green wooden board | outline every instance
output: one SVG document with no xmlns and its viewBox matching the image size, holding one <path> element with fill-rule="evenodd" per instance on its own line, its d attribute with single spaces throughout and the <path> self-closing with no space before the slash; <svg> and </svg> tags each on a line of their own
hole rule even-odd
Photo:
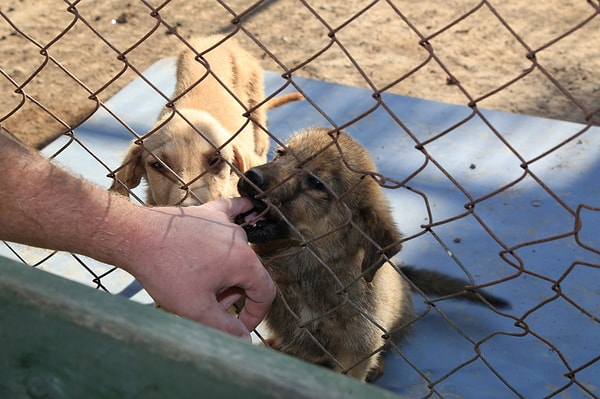
<svg viewBox="0 0 600 399">
<path fill-rule="evenodd" d="M 113 296 L 7 259 L 0 257 L 0 398 L 108 398 L 230 398 L 399 398 L 395 394 L 278 353 L 245 342 L 204 326 L 120 297 Z"/>
</svg>

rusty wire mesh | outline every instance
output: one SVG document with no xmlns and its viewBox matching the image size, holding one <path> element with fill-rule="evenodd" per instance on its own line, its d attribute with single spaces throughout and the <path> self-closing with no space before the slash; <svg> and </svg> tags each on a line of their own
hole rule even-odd
<svg viewBox="0 0 600 399">
<path fill-rule="evenodd" d="M 363 2 L 350 13 L 332 11 L 328 6 L 300 0 L 293 3 L 294 10 L 301 15 L 306 27 L 306 49 L 293 59 L 286 57 L 285 48 L 275 46 L 256 28 L 286 18 L 276 13 L 273 1 L 259 1 L 253 4 L 216 0 L 201 5 L 218 9 L 220 18 L 212 21 L 207 29 L 235 35 L 262 57 L 266 68 L 275 70 L 300 91 L 303 87 L 294 85 L 294 77 L 310 75 L 311 65 L 327 64 L 328 57 L 341 56 L 354 83 L 368 89 L 374 102 L 371 108 L 339 124 L 329 116 L 322 105 L 305 93 L 307 102 L 335 129 L 351 128 L 376 111 L 383 112 L 396 123 L 399 133 L 410 141 L 424 161 L 407 176 L 378 176 L 380 183 L 386 190 L 404 190 L 422 199 L 425 222 L 404 239 L 404 246 L 426 235 L 449 255 L 465 275 L 470 277 L 469 262 L 453 254 L 452 246 L 438 232 L 460 220 L 471 220 L 499 248 L 497 261 L 506 267 L 497 278 L 479 282 L 478 287 L 493 287 L 530 277 L 537 284 L 548 284 L 547 295 L 522 312 L 497 312 L 514 324 L 514 329 L 493 332 L 481 339 L 471 338 L 452 317 L 444 313 L 436 300 L 427 299 L 418 320 L 434 312 L 471 344 L 472 352 L 451 365 L 447 374 L 431 378 L 427 371 L 405 356 L 401 346 L 394 349 L 427 383 L 426 397 L 444 397 L 438 385 L 476 361 L 483 361 L 512 396 L 524 397 L 519 384 L 505 378 L 500 370 L 487 361 L 481 346 L 498 338 L 510 347 L 510 337 L 528 337 L 542 343 L 562 365 L 564 373 L 546 392 L 546 397 L 560 397 L 564 393 L 580 397 L 600 397 L 597 389 L 587 376 L 598 374 L 600 352 L 593 347 L 586 360 L 573 362 L 557 343 L 547 339 L 546 333 L 531 326 L 532 316 L 549 310 L 558 303 L 566 303 L 581 314 L 594 328 L 598 329 L 597 307 L 591 309 L 578 302 L 578 294 L 566 288 L 581 269 L 600 269 L 600 251 L 584 226 L 600 208 L 595 198 L 574 205 L 553 190 L 553 181 L 539 177 L 537 165 L 565 147 L 582 142 L 591 128 L 600 121 L 599 100 L 576 96 L 561 72 L 553 69 L 549 57 L 559 56 L 571 58 L 574 66 L 585 62 L 569 49 L 571 41 L 588 40 L 588 46 L 596 46 L 600 4 L 591 0 L 570 4 L 581 11 L 578 19 L 558 27 L 549 35 L 523 35 L 518 18 L 501 3 L 492 1 L 464 2 L 451 20 L 424 28 L 413 23 L 414 5 L 391 1 Z M 95 155 L 96 150 L 80 141 L 73 130 L 97 109 L 105 109 L 137 139 L 145 134 L 128 125 L 105 104 L 114 92 L 132 78 L 141 79 L 156 91 L 160 91 L 142 72 L 148 66 L 135 63 L 136 52 L 153 50 L 148 45 L 156 36 L 168 34 L 171 45 L 190 38 L 176 18 L 177 0 L 159 4 L 142 0 L 134 4 L 127 15 L 145 21 L 145 32 L 125 44 L 117 44 L 116 34 L 100 27 L 94 12 L 94 2 L 78 1 L 52 5 L 52 12 L 65 13 L 65 27 L 40 38 L 31 33 L 27 21 L 12 17 L 13 6 L 0 12 L 2 35 L 18 36 L 34 61 L 22 68 L 12 63 L 11 53 L 0 61 L 0 78 L 3 90 L 11 89 L 11 99 L 0 113 L 0 121 L 5 132 L 20 137 L 28 127 L 23 115 L 35 114 L 68 137 L 65 147 L 80 146 L 111 174 L 116 169 Z M 560 104 L 564 104 L 581 124 L 578 130 L 565 133 L 561 140 L 540 153 L 527 151 L 506 138 L 504 129 L 499 128 L 481 110 L 494 97 L 527 95 L 527 79 L 541 79 Z M 497 140 L 497 145 L 512 156 L 519 173 L 504 184 L 484 193 L 474 193 L 468 183 L 456 178 L 453 167 L 439 161 L 436 147 L 455 139 L 452 134 L 475 119 L 483 122 Z M 517 242 L 498 233 L 487 221 L 485 207 L 490 199 L 496 199 L 526 180 L 534 182 L 566 216 L 565 229 L 532 240 Z M 388 103 L 383 96 L 422 76 L 432 76 L 432 70 L 444 78 L 445 87 L 439 91 L 451 89 L 456 95 L 454 102 L 468 107 L 470 112 L 445 130 L 424 135 L 407 124 Z M 491 82 L 471 78 L 478 73 L 473 66 L 449 61 L 456 55 L 448 54 L 444 42 L 450 31 L 461 36 L 465 48 L 487 45 L 479 42 L 474 21 L 494 24 L 498 38 L 506 44 L 507 54 L 498 54 L 498 59 L 476 60 L 480 68 L 487 68 L 486 63 L 502 63 L 508 57 L 518 57 L 517 70 L 503 71 Z M 439 219 L 426 190 L 415 187 L 414 182 L 426 167 L 434 167 L 465 200 L 463 211 Z M 79 63 L 86 64 L 86 47 L 102 46 L 113 63 L 109 72 L 97 71 L 102 78 L 90 85 L 79 77 L 77 64 L 65 63 L 63 43 L 73 40 L 74 31 L 86 31 L 86 41 L 74 45 L 82 48 Z M 558 276 L 544 274 L 544 268 L 535 266 L 523 249 L 545 248 L 566 242 L 593 256 L 564 260 L 564 272 Z M 356 52 L 357 43 L 345 40 L 345 33 L 360 26 L 360 20 L 376 9 L 384 9 L 378 53 L 366 57 Z M 57 76 L 69 83 L 51 89 L 89 105 L 75 116 L 34 92 L 42 77 Z M 73 254 L 73 258 L 81 267 L 90 285 L 111 292 L 122 290 L 111 286 L 111 276 L 121 272 L 110 266 L 90 266 L 87 260 Z M 13 255 L 31 266 L 42 268 L 57 253 L 45 252 L 31 262 L 28 248 L 6 243 Z M 405 60 L 397 48 L 385 57 L 386 45 L 394 46 L 392 36 L 402 29 L 402 43 L 419 48 L 419 59 Z M 383 74 L 384 63 L 395 56 L 402 60 Z M 437 7 L 453 7 L 449 4 L 433 6 L 421 1 L 429 11 Z M 51 155 L 60 161 L 60 149 Z M 168 102 L 170 93 L 159 93 Z M 277 142 L 283 139 L 270 132 Z M 118 17 L 112 24 L 124 23 Z M 588 83 L 597 86 L 597 80 Z"/>
</svg>

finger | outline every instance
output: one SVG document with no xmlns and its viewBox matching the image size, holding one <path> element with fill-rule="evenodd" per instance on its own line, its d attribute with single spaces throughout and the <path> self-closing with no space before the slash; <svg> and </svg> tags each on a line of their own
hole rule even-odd
<svg viewBox="0 0 600 399">
<path fill-rule="evenodd" d="M 222 198 L 208 202 L 205 205 L 217 211 L 225 213 L 228 217 L 232 217 L 242 213 L 250 211 L 253 207 L 252 202 L 245 198 L 237 197 L 235 198 Z"/>
<path fill-rule="evenodd" d="M 158 301 L 154 301 L 164 310 L 175 314 L 183 318 L 189 319 L 244 339 L 251 342 L 250 331 L 243 322 L 226 311 L 236 301 L 241 297 L 240 292 L 233 289 L 223 298 L 213 297 L 203 306 L 191 308 L 183 304 L 177 305 L 169 304 Z"/>
<path fill-rule="evenodd" d="M 233 287 L 226 290 L 217 296 L 217 300 L 221 304 L 223 308 L 228 309 L 233 305 L 237 303 L 240 299 L 244 298 L 244 292 L 241 288 Z"/>
<path fill-rule="evenodd" d="M 207 320 L 211 320 L 211 326 L 222 331 L 241 338 L 251 342 L 250 330 L 246 327 L 244 323 L 229 313 L 217 303 L 215 303 L 210 314 L 205 314 Z"/>
<path fill-rule="evenodd" d="M 255 284 L 250 287 L 245 289 L 246 298 L 244 306 L 239 316 L 239 320 L 244 324 L 246 328 L 250 331 L 254 330 L 256 327 L 263 319 L 275 298 L 276 290 L 274 283 L 266 270 L 261 267 L 263 274 L 262 278 L 254 279 Z"/>
</svg>

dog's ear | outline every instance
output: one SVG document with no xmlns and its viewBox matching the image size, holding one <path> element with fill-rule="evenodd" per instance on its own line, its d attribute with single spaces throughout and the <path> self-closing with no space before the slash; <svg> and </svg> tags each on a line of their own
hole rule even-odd
<svg viewBox="0 0 600 399">
<path fill-rule="evenodd" d="M 267 160 L 257 154 L 252 150 L 243 145 L 238 143 L 233 143 L 233 149 L 234 157 L 233 164 L 239 171 L 243 173 L 252 167 L 257 166 L 266 162 Z"/>
<path fill-rule="evenodd" d="M 143 150 L 141 146 L 133 144 L 130 147 L 127 154 L 124 159 L 120 168 L 115 174 L 115 178 L 109 190 L 125 196 L 129 196 L 129 189 L 137 187 L 140 183 L 145 171 L 142 160 Z"/>
<path fill-rule="evenodd" d="M 239 146 L 234 144 L 233 147 L 234 158 L 233 163 L 236 168 L 242 173 L 244 173 L 249 166 L 250 162 L 250 160 L 245 157 L 245 153 L 244 149 Z"/>
<path fill-rule="evenodd" d="M 401 242 L 402 236 L 396 226 L 386 203 L 382 203 L 369 205 L 362 209 L 359 216 L 362 230 L 374 241 L 372 242 L 366 239 L 361 240 L 364 244 L 364 256 L 362 264 L 362 271 L 364 279 L 368 282 L 372 281 L 377 270 L 386 262 L 386 258 L 391 258 L 401 250 Z"/>
</svg>

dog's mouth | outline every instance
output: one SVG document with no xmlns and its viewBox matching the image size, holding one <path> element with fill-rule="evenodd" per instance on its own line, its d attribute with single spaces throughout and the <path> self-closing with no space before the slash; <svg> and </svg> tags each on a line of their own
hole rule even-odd
<svg viewBox="0 0 600 399">
<path fill-rule="evenodd" d="M 254 243 L 264 243 L 275 239 L 281 237 L 282 230 L 281 228 L 282 224 L 279 218 L 275 216 L 271 210 L 271 206 L 260 200 L 249 198 L 254 205 L 253 209 L 245 213 L 240 214 L 235 217 L 234 222 L 242 227 L 245 231 L 248 237 L 249 242 Z"/>
</svg>

